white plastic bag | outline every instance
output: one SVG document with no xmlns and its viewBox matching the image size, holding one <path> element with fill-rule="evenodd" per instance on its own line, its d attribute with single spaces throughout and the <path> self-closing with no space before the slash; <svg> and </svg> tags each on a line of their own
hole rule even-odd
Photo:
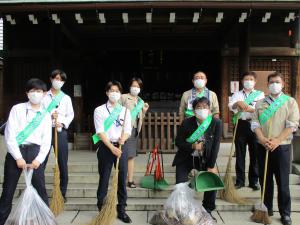
<svg viewBox="0 0 300 225">
<path fill-rule="evenodd" d="M 33 169 L 24 169 L 24 175 L 26 184 L 26 188 L 16 203 L 5 224 L 6 225 L 58 225 L 53 214 L 51 211 L 41 198 L 34 187 L 32 186 L 31 182 L 33 173 Z"/>
<path fill-rule="evenodd" d="M 211 217 L 202 206 L 200 202 L 194 199 L 194 191 L 188 187 L 188 183 L 181 183 L 176 185 L 175 184 L 175 189 L 169 197 L 166 202 L 164 206 L 164 210 L 162 216 L 165 222 L 169 225 L 217 225 Z"/>
</svg>

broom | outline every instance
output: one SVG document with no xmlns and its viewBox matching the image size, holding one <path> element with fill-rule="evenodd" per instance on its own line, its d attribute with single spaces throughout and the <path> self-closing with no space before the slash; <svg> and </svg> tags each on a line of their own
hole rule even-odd
<svg viewBox="0 0 300 225">
<path fill-rule="evenodd" d="M 119 169 L 119 158 L 117 158 L 116 165 L 114 173 L 112 180 L 112 186 L 109 192 L 105 201 L 105 203 L 101 210 L 93 220 L 88 224 L 86 225 L 113 225 L 117 216 L 117 208 L 116 210 L 117 200 L 118 181 Z M 127 107 L 125 111 L 124 122 L 122 126 L 122 136 L 124 132 L 125 123 L 126 119 L 127 111 Z M 121 144 L 119 147 L 120 151 L 121 149 Z"/>
<path fill-rule="evenodd" d="M 261 198 L 261 203 L 255 206 L 255 209 L 252 216 L 251 215 L 251 220 L 257 223 L 267 224 L 271 224 L 272 222 L 272 221 L 268 214 L 268 210 L 266 206 L 264 204 L 264 200 L 266 184 L 267 169 L 268 165 L 268 160 L 269 152 L 270 151 L 266 150 L 266 154 L 264 170 L 264 176 L 262 193 Z M 271 134 L 272 118 L 269 125 L 268 136 L 268 138 L 271 138 Z"/>
<path fill-rule="evenodd" d="M 231 145 L 231 149 L 230 152 L 226 170 L 224 178 L 224 189 L 220 191 L 220 197 L 221 199 L 231 203 L 244 204 L 250 203 L 248 202 L 250 201 L 240 196 L 235 188 L 235 187 L 231 173 L 231 166 L 233 154 L 234 145 L 236 134 L 237 129 L 239 120 L 239 116 L 238 115 L 236 125 L 234 131 L 233 137 Z"/>
<path fill-rule="evenodd" d="M 52 199 L 50 204 L 50 208 L 54 215 L 56 216 L 60 214 L 63 211 L 64 207 L 64 199 L 61 192 L 60 187 L 60 173 L 58 165 L 58 141 L 57 126 L 55 125 L 55 130 L 54 136 L 55 142 L 54 146 L 55 158 L 54 178 L 54 185 L 52 195 Z M 57 119 L 55 119 L 55 124 L 56 124 L 57 123 Z"/>
</svg>

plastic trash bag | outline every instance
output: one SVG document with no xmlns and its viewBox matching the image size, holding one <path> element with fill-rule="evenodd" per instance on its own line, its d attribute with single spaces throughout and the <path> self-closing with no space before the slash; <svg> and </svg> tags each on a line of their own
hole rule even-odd
<svg viewBox="0 0 300 225">
<path fill-rule="evenodd" d="M 215 221 L 211 217 L 202 206 L 201 202 L 194 199 L 194 191 L 188 187 L 188 183 L 182 183 L 175 185 L 175 188 L 167 200 L 164 206 L 164 210 L 160 214 L 165 222 L 169 225 L 216 225 Z"/>
<path fill-rule="evenodd" d="M 55 221 L 55 217 L 51 211 L 41 198 L 34 187 L 32 186 L 31 182 L 33 173 L 33 169 L 24 169 L 24 175 L 26 184 L 26 188 L 16 203 L 7 220 L 5 225 L 57 225 L 57 222 Z"/>
</svg>

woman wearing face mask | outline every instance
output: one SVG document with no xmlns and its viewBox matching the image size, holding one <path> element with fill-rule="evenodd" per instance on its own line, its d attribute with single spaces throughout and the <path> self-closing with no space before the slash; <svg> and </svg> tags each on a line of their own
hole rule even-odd
<svg viewBox="0 0 300 225">
<path fill-rule="evenodd" d="M 129 84 L 130 92 L 121 96 L 121 104 L 127 108 L 131 111 L 132 123 L 132 133 L 130 137 L 124 147 L 127 149 L 128 155 L 128 181 L 127 185 L 131 188 L 137 188 L 133 180 L 134 170 L 134 159 L 137 155 L 138 136 L 142 126 L 143 120 L 148 109 L 149 105 L 146 103 L 138 96 L 143 86 L 142 79 L 134 77 L 131 80 Z"/>
<path fill-rule="evenodd" d="M 207 81 L 207 77 L 205 73 L 200 71 L 193 75 L 193 79 L 192 80 L 194 87 L 191 89 L 183 93 L 180 104 L 179 111 L 180 120 L 181 122 L 186 118 L 190 117 L 194 115 L 193 113 L 192 104 L 195 98 L 206 97 L 210 102 L 210 109 L 212 114 L 214 118 L 219 118 L 219 106 L 218 99 L 216 93 L 210 90 L 206 87 Z"/>
<path fill-rule="evenodd" d="M 96 108 L 94 112 L 94 123 L 96 131 L 96 134 L 100 140 L 97 152 L 99 177 L 100 176 L 97 194 L 97 205 L 100 212 L 106 196 L 112 167 L 116 161 L 117 157 L 119 158 L 118 199 L 117 211 L 119 219 L 125 223 L 131 223 L 130 217 L 126 214 L 125 210 L 127 199 L 126 181 L 127 173 L 127 149 L 122 146 L 122 152 L 119 148 L 120 145 L 124 145 L 131 134 L 132 127 L 130 111 L 123 106 L 119 104 L 122 88 L 120 82 L 116 81 L 110 81 L 106 87 L 106 93 L 108 100 L 106 103 Z M 122 134 L 122 126 L 124 126 L 124 131 Z"/>
<path fill-rule="evenodd" d="M 216 162 L 219 150 L 222 131 L 221 120 L 214 118 L 213 117 L 210 110 L 210 103 L 208 99 L 204 97 L 194 99 L 192 106 L 195 116 L 185 119 L 179 128 L 175 143 L 178 148 L 178 150 L 175 156 L 172 166 L 176 166 L 176 184 L 188 181 L 188 175 L 192 169 L 202 170 L 206 170 L 210 172 L 217 173 Z M 210 214 L 215 208 L 216 191 L 211 191 L 209 192 L 205 192 L 203 202 L 203 206 Z"/>
<path fill-rule="evenodd" d="M 68 141 L 67 130 L 74 117 L 74 112 L 73 110 L 71 98 L 67 95 L 61 90 L 67 79 L 66 73 L 61 70 L 56 69 L 52 72 L 50 76 L 50 80 L 52 85 L 50 89 L 43 100 L 43 104 L 46 109 L 48 107 L 55 102 L 55 108 L 49 113 L 51 114 L 53 123 L 52 122 L 53 134 L 55 125 L 56 126 L 58 131 L 58 163 L 60 171 L 60 184 L 61 192 L 66 202 L 66 195 L 68 183 Z M 46 166 L 48 158 L 47 156 L 45 163 L 45 167 Z M 54 146 L 54 137 L 51 142 Z M 57 123 L 55 124 L 55 120 Z"/>
<path fill-rule="evenodd" d="M 3 189 L 0 201 L 0 224 L 5 224 L 5 222 L 8 217 L 12 207 L 12 201 L 17 184 L 23 169 L 29 167 L 34 169 L 32 180 L 32 184 L 35 188 L 42 199 L 48 206 L 48 197 L 46 192 L 45 183 L 44 167 L 41 165 L 44 161 L 50 149 L 51 141 L 51 117 L 45 110 L 41 104 L 42 99 L 47 90 L 44 82 L 38 79 L 30 79 L 26 85 L 26 93 L 29 100 L 28 102 L 18 104 L 12 107 L 5 129 L 5 140 L 8 152 L 5 159 L 4 168 L 4 176 Z"/>
<path fill-rule="evenodd" d="M 273 207 L 274 185 L 273 176 L 274 174 L 278 188 L 278 206 L 282 224 L 287 225 L 293 224 L 290 217 L 291 211 L 291 202 L 289 186 L 289 181 L 291 149 L 291 142 L 293 137 L 292 133 L 297 130 L 299 123 L 299 110 L 298 105 L 295 99 L 289 96 L 285 95 L 282 91 L 284 84 L 283 76 L 280 73 L 276 72 L 268 75 L 268 86 L 270 94 L 256 104 L 255 112 L 254 112 L 251 125 L 251 129 L 256 133 L 258 141 L 257 149 L 259 169 L 260 183 L 262 184 L 264 176 L 264 171 L 266 151 L 269 151 L 268 162 L 268 167 L 266 179 L 266 187 L 264 199 L 264 203 L 268 210 L 269 216 L 273 216 Z"/>
<path fill-rule="evenodd" d="M 258 177 L 258 169 L 256 147 L 257 142 L 255 133 L 251 129 L 251 119 L 255 108 L 256 102 L 264 98 L 264 93 L 261 91 L 255 90 L 256 78 L 257 76 L 255 72 L 245 72 L 242 76 L 243 89 L 233 94 L 228 105 L 230 110 L 234 112 L 234 125 L 238 119 L 238 122 L 235 140 L 236 160 L 236 181 L 235 186 L 237 189 L 241 188 L 245 186 L 245 169 L 246 147 L 248 145 L 250 160 L 248 177 L 249 181 L 249 187 L 255 190 L 259 190 Z"/>
</svg>

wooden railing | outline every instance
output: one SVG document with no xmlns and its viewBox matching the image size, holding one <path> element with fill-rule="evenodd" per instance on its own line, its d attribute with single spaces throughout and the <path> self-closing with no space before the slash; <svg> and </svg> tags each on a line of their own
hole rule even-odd
<svg viewBox="0 0 300 225">
<path fill-rule="evenodd" d="M 152 149 L 153 149 L 155 145 L 158 145 L 159 149 L 165 152 L 175 152 L 175 138 L 177 134 L 177 129 L 180 124 L 179 120 L 179 116 L 177 112 L 172 113 L 168 112 L 169 113 L 147 113 L 145 117 L 142 125 L 142 129 L 140 134 L 138 143 L 139 147 L 139 152 L 147 152 Z M 91 128 L 91 131 L 89 132 L 74 134 L 74 149 L 84 149 L 88 150 L 86 148 L 90 149 L 96 147 L 91 145 L 91 137 L 90 137 L 93 132 L 94 128 Z M 92 121 L 88 121 L 88 124 L 92 124 Z M 88 118 L 91 120 L 91 117 Z"/>
<path fill-rule="evenodd" d="M 180 126 L 178 113 L 174 112 L 175 113 L 147 113 L 143 123 L 141 133 L 139 137 L 139 148 L 141 152 L 149 151 L 151 149 L 156 145 L 158 145 L 159 149 L 170 152 L 175 151 L 175 138 L 177 134 L 177 131 L 179 124 Z"/>
</svg>

